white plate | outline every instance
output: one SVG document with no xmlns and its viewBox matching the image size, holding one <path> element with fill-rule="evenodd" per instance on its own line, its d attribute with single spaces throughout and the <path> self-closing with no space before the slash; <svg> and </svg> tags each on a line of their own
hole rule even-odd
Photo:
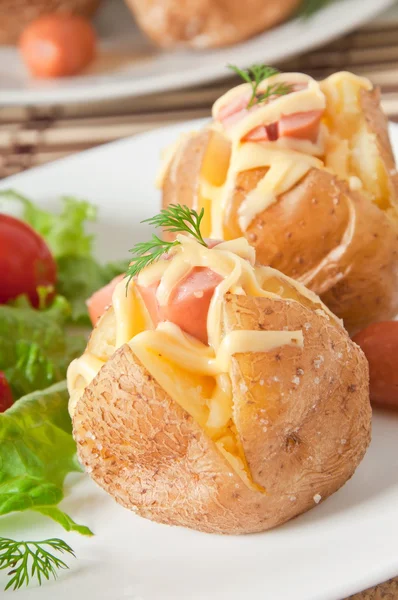
<svg viewBox="0 0 398 600">
<path fill-rule="evenodd" d="M 46 583 L 41 589 L 31 588 L 17 593 L 20 600 L 195 600 L 336 600 L 398 574 L 398 415 L 377 413 L 374 419 L 373 441 L 367 455 L 354 476 L 340 491 L 308 513 L 268 533 L 237 537 L 219 536 L 160 525 L 145 520 L 122 508 L 83 475 L 73 487 L 69 479 L 67 498 L 62 505 L 76 520 L 91 527 L 96 535 L 92 540 L 66 533 L 58 526 L 32 513 L 18 514 L 1 520 L 1 535 L 33 539 L 48 536 L 63 537 L 76 551 L 79 560 L 70 559 L 71 571 L 62 573 L 57 582 Z M 159 207 L 159 195 L 154 191 L 153 184 L 160 149 L 173 140 L 181 130 L 194 128 L 195 122 L 163 129 L 96 149 L 2 181 L 0 188 L 15 187 L 47 206 L 57 207 L 55 200 L 60 194 L 75 194 L 97 203 L 100 208 L 100 220 L 97 228 L 100 257 L 107 259 L 128 257 L 127 249 L 148 233 L 138 222 L 156 213 Z M 391 131 L 398 149 L 398 127 L 394 126 Z"/>
<path fill-rule="evenodd" d="M 272 64 L 321 45 L 373 19 L 377 14 L 393 4 L 395 0 L 343 0 L 332 3 L 309 20 L 295 19 L 236 46 L 217 50 L 161 52 L 156 50 L 136 28 L 130 13 L 121 0 L 105 0 L 96 20 L 101 42 L 101 56 L 89 73 L 77 77 L 45 81 L 30 79 L 14 47 L 0 47 L 0 106 L 6 104 L 41 104 L 96 100 L 149 93 L 201 83 L 228 75 L 226 64 L 237 64 L 243 67 L 258 62 Z"/>
</svg>

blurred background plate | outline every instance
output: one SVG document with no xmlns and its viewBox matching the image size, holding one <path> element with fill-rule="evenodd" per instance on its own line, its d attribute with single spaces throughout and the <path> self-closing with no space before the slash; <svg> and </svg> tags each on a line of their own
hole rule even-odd
<svg viewBox="0 0 398 600">
<path fill-rule="evenodd" d="M 132 17 L 122 0 L 105 0 L 94 21 L 100 38 L 100 56 L 85 74 L 75 77 L 43 81 L 30 79 L 14 47 L 0 47 L 0 105 L 13 104 L 23 105 L 74 102 L 107 99 L 125 96 L 136 96 L 211 81 L 229 74 L 224 65 L 230 63 L 238 64 L 242 67 L 258 62 L 273 64 L 323 44 L 371 20 L 379 13 L 394 4 L 395 0 L 340 0 L 327 6 L 308 19 L 297 18 L 247 41 L 231 47 L 201 51 L 184 50 L 164 52 L 155 48 L 136 27 Z"/>
</svg>

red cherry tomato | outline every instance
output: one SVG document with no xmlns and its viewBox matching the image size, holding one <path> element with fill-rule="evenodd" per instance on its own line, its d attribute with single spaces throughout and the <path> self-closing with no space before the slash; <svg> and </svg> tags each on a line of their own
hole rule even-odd
<svg viewBox="0 0 398 600">
<path fill-rule="evenodd" d="M 89 22 L 81 16 L 62 13 L 55 13 L 40 17 L 29 24 L 23 32 L 19 41 L 19 47 L 24 61 L 33 75 L 38 77 L 47 78 L 73 75 L 81 71 L 94 59 L 96 51 L 96 36 L 93 28 Z"/>
<path fill-rule="evenodd" d="M 11 407 L 13 403 L 13 399 L 11 390 L 8 382 L 6 378 L 4 373 L 0 371 L 0 414 L 6 410 Z"/>
<path fill-rule="evenodd" d="M 23 222 L 11 216 L 0 214 L 0 305 L 22 294 L 27 294 L 34 307 L 38 307 L 39 303 L 36 287 L 54 285 L 56 281 L 56 265 L 49 249 L 43 239 L 29 226 Z"/>
<path fill-rule="evenodd" d="M 363 350 L 369 362 L 370 384 L 370 395 L 371 403 L 375 406 L 381 406 L 398 410 L 398 321 L 391 322 L 381 322 L 372 324 L 354 336 L 353 341 L 357 343 Z"/>
</svg>

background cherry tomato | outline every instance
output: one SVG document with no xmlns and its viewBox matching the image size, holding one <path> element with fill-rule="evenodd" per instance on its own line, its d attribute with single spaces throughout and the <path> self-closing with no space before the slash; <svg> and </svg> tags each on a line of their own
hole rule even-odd
<svg viewBox="0 0 398 600">
<path fill-rule="evenodd" d="M 353 341 L 357 343 L 363 350 L 369 362 L 370 382 L 370 397 L 373 405 L 382 407 L 398 409 L 398 321 L 391 322 L 381 322 L 372 324 L 359 333 L 354 336 Z"/>
<path fill-rule="evenodd" d="M 1 413 L 8 409 L 13 403 L 13 399 L 11 390 L 7 380 L 4 373 L 0 370 L 0 413 Z"/>
<path fill-rule="evenodd" d="M 19 42 L 19 47 L 24 61 L 33 75 L 38 77 L 47 78 L 65 76 L 76 74 L 86 67 L 94 58 L 96 50 L 96 36 L 93 28 L 88 20 L 81 16 L 64 13 L 55 13 L 40 17 L 29 24 L 21 35 Z"/>
<path fill-rule="evenodd" d="M 33 306 L 37 307 L 39 303 L 37 292 L 37 286 L 43 286 L 54 285 L 56 280 L 56 265 L 49 249 L 43 239 L 29 226 L 23 222 L 11 216 L 0 214 L 0 305 L 22 294 L 27 294 Z"/>
</svg>

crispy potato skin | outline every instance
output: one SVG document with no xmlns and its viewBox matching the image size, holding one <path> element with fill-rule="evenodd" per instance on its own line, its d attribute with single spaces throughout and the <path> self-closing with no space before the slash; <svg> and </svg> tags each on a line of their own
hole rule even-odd
<svg viewBox="0 0 398 600">
<path fill-rule="evenodd" d="M 286 345 L 271 352 L 250 355 L 237 354 L 233 357 L 231 376 L 234 394 L 234 420 L 254 480 L 266 488 L 270 497 L 275 500 L 271 510 L 282 515 L 289 510 L 290 497 L 295 496 L 302 512 L 313 505 L 313 496 L 318 493 L 324 498 L 338 489 L 350 477 L 361 460 L 369 442 L 371 412 L 368 396 L 368 366 L 363 354 L 340 327 L 333 324 L 326 317 L 305 309 L 297 302 L 232 295 L 226 298 L 225 313 L 225 333 L 235 330 L 256 328 L 262 330 L 302 329 L 305 340 L 303 350 Z"/>
<path fill-rule="evenodd" d="M 317 493 L 324 499 L 342 486 L 353 473 L 364 454 L 370 439 L 371 408 L 369 403 L 367 362 L 362 352 L 348 337 L 343 328 L 296 302 L 228 295 L 224 307 L 223 321 L 225 333 L 235 329 L 304 329 L 305 348 L 284 346 L 266 354 L 236 354 L 232 360 L 232 378 L 236 425 L 254 480 L 268 489 L 266 495 L 248 488 L 189 414 L 171 399 L 145 369 L 127 344 L 118 349 L 87 388 L 77 405 L 73 420 L 74 434 L 80 459 L 94 480 L 124 506 L 149 519 L 163 523 L 184 526 L 212 533 L 239 534 L 262 531 L 282 523 L 314 506 Z"/>
<path fill-rule="evenodd" d="M 178 46 L 189 46 L 194 48 L 217 47 L 236 43 L 255 35 L 273 26 L 286 19 L 299 5 L 301 0 L 247 0 L 245 4 L 237 0 L 126 0 L 141 28 L 157 45 L 168 48 Z"/>
<path fill-rule="evenodd" d="M 351 336 L 372 322 L 392 319 L 398 312 L 398 180 L 385 117 L 379 106 L 379 89 L 361 92 L 361 102 L 369 131 L 375 135 L 377 145 L 387 176 L 393 205 L 386 211 L 382 210 L 362 193 L 350 191 L 347 184 L 326 171 L 313 169 L 291 190 L 279 196 L 277 201 L 256 217 L 244 234 L 256 250 L 257 260 L 262 264 L 269 265 L 300 281 L 319 295 L 325 304 L 343 320 Z M 177 154 L 166 179 L 163 190 L 163 207 L 179 202 L 198 209 L 200 173 L 189 158 L 186 163 L 183 154 Z M 242 236 L 237 222 L 237 212 L 241 203 L 266 173 L 266 168 L 256 168 L 238 174 L 235 190 L 224 222 L 227 239 Z M 199 159 L 203 155 L 213 131 L 205 130 L 186 143 L 187 158 L 193 153 Z M 178 176 L 184 170 L 184 178 Z"/>
<path fill-rule="evenodd" d="M 199 200 L 200 174 L 201 168 L 205 155 L 211 134 L 210 130 L 206 129 L 189 138 L 181 143 L 171 164 L 164 182 L 162 193 L 163 193 L 163 205 L 176 204 L 197 207 Z M 172 239 L 172 234 L 164 232 L 163 237 L 166 239 Z"/>
</svg>

